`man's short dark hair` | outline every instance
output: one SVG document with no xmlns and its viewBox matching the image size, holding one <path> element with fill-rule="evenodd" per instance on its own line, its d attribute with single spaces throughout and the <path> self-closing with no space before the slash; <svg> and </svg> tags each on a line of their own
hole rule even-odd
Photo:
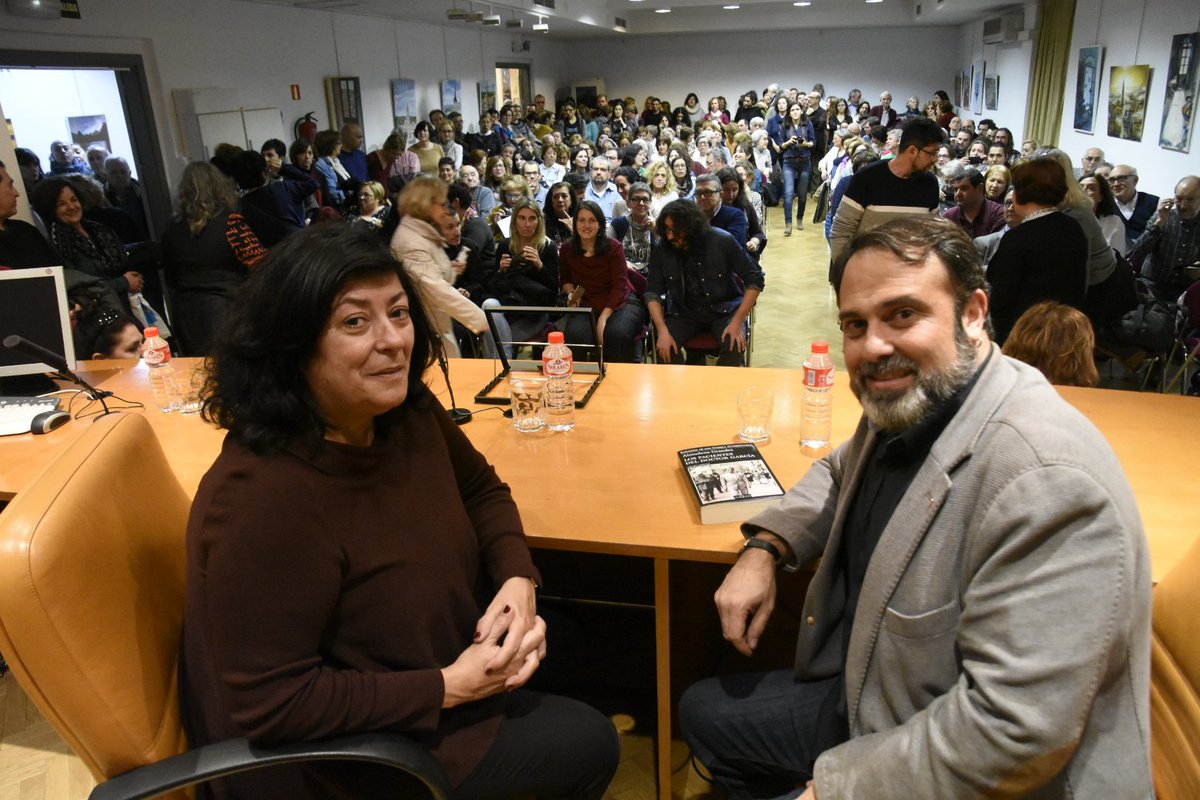
<svg viewBox="0 0 1200 800">
<path fill-rule="evenodd" d="M 439 338 L 423 307 L 421 296 L 405 269 L 376 234 L 354 226 L 329 224 L 307 227 L 278 243 L 237 292 L 216 343 L 203 396 L 203 418 L 228 430 L 232 437 L 259 453 L 276 452 L 291 444 L 315 444 L 325 435 L 327 421 L 322 417 L 305 378 L 305 370 L 313 358 L 338 292 L 351 280 L 394 273 L 407 296 L 414 334 L 409 375 L 409 403 L 429 396 L 421 377 L 440 349 Z M 378 423 L 386 425 L 389 414 L 381 415 Z"/>
<path fill-rule="evenodd" d="M 676 231 L 683 233 L 688 250 L 692 248 L 709 234 L 711 227 L 706 217 L 695 202 L 685 199 L 680 199 L 668 203 L 660 212 L 655 223 L 655 228 L 659 236 L 666 242 L 666 232 L 665 223 L 669 219 Z"/>
<path fill-rule="evenodd" d="M 1020 203 L 1031 203 L 1047 206 L 1058 206 L 1067 195 L 1066 173 L 1056 159 L 1045 157 L 1039 157 L 1016 165 L 1011 171 L 1012 181 L 1016 201 Z"/>
<path fill-rule="evenodd" d="M 588 186 L 589 180 L 587 176 L 578 172 L 569 172 L 564 177 L 564 182 L 570 184 L 573 190 L 577 191 Z"/>
<path fill-rule="evenodd" d="M 635 168 L 630 166 L 620 166 L 613 175 L 614 184 L 617 177 L 625 177 L 631 185 L 641 180 L 641 176 Z"/>
<path fill-rule="evenodd" d="M 466 209 L 470 207 L 472 203 L 472 198 L 471 191 L 466 185 L 456 181 L 450 184 L 448 188 L 448 197 L 447 202 L 452 205 L 456 203 L 460 209 Z"/>
<path fill-rule="evenodd" d="M 855 254 L 867 250 L 886 250 L 908 265 L 919 265 L 935 254 L 946 269 L 954 298 L 956 311 L 961 314 L 967 300 L 975 291 L 988 289 L 981 256 L 972 239 L 956 224 L 943 218 L 922 216 L 895 219 L 854 238 L 834 265 L 832 281 L 838 300 L 847 263 Z"/>
<path fill-rule="evenodd" d="M 632 181 L 628 189 L 627 195 L 631 197 L 636 193 L 643 193 L 652 198 L 654 196 L 650 186 L 645 182 L 639 178 L 638 180 Z"/>
<path fill-rule="evenodd" d="M 454 158 L 446 156 L 439 159 L 438 164 L 439 169 L 444 166 L 449 166 L 454 167 L 455 163 Z"/>
<path fill-rule="evenodd" d="M 984 184 L 985 178 L 984 174 L 972 166 L 964 168 L 962 176 L 959 179 L 959 181 L 965 179 L 970 181 L 972 187 L 978 188 Z"/>
<path fill-rule="evenodd" d="M 919 149 L 923 149 L 933 144 L 942 144 L 945 138 L 941 127 L 933 120 L 923 116 L 910 118 L 907 123 L 903 124 L 902 133 L 899 147 L 901 152 L 905 151 L 910 145 L 915 146 Z"/>
<path fill-rule="evenodd" d="M 273 138 L 265 141 L 262 145 L 260 152 L 265 154 L 268 151 L 274 152 L 282 161 L 287 155 L 288 149 L 286 144 L 281 140 Z"/>
</svg>

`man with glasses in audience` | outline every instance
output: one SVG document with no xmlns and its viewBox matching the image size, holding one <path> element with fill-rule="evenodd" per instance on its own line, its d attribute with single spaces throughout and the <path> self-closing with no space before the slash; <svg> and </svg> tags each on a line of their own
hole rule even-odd
<svg viewBox="0 0 1200 800">
<path fill-rule="evenodd" d="M 722 201 L 720 180 L 716 172 L 710 173 L 696 178 L 694 200 L 710 224 L 714 227 L 729 233 L 742 247 L 746 248 L 748 237 L 748 222 L 745 212 L 731 205 L 725 205 Z"/>
<path fill-rule="evenodd" d="M 1118 209 L 1125 223 L 1126 239 L 1126 251 L 1130 250 L 1145 230 L 1147 224 L 1158 208 L 1160 198 L 1154 195 L 1137 191 L 1138 175 L 1136 168 L 1126 164 L 1117 164 L 1111 172 L 1108 179 L 1117 203 Z"/>
<path fill-rule="evenodd" d="M 858 233 L 870 230 L 890 219 L 906 216 L 933 215 L 939 208 L 939 188 L 937 178 L 930 170 L 936 164 L 939 148 L 944 138 L 942 130 L 933 120 L 922 117 L 911 119 L 903 127 L 898 153 L 894 158 L 864 167 L 853 176 L 837 209 L 830 231 L 831 262 L 836 262 L 849 243 Z"/>
<path fill-rule="evenodd" d="M 541 168 L 536 161 L 526 161 L 521 168 L 521 175 L 526 181 L 528 185 L 530 197 L 540 206 L 544 205 L 547 189 L 548 188 L 543 179 Z"/>
<path fill-rule="evenodd" d="M 1104 151 L 1096 147 L 1086 149 L 1081 159 L 1081 168 L 1080 172 L 1076 177 L 1080 178 L 1087 177 L 1092 175 L 1097 165 L 1104 160 Z"/>
<path fill-rule="evenodd" d="M 1176 186 L 1173 198 L 1165 198 L 1158 205 L 1157 211 L 1129 252 L 1127 259 L 1136 266 L 1140 265 L 1143 276 L 1149 279 L 1153 293 L 1160 300 L 1175 302 L 1191 284 L 1200 280 L 1200 177 L 1194 175 L 1183 178 Z"/>
</svg>

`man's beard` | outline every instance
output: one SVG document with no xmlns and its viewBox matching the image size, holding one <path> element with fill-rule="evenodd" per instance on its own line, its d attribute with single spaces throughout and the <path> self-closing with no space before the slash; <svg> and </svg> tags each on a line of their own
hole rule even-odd
<svg viewBox="0 0 1200 800">
<path fill-rule="evenodd" d="M 859 400 L 868 419 L 881 429 L 892 432 L 907 430 L 918 424 L 971 380 L 977 367 L 977 352 L 960 325 L 955 336 L 957 355 L 955 364 L 923 375 L 916 362 L 896 352 L 882 361 L 862 363 L 851 379 L 851 388 Z M 865 379 L 894 371 L 909 372 L 914 376 L 910 386 L 901 391 L 873 391 L 867 387 Z"/>
</svg>

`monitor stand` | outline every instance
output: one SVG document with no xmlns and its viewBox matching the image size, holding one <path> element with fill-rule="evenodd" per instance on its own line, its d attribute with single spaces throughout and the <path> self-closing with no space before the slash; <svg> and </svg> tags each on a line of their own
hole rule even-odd
<svg viewBox="0 0 1200 800">
<path fill-rule="evenodd" d="M 0 378 L 0 396 L 19 397 L 33 397 L 58 390 L 60 388 L 47 374 L 31 374 Z"/>
</svg>

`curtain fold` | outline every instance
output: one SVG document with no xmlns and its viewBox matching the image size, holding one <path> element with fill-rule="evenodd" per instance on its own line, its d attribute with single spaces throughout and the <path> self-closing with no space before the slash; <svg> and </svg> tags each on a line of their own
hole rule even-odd
<svg viewBox="0 0 1200 800">
<path fill-rule="evenodd" d="M 1036 42 L 1025 124 L 1025 138 L 1035 140 L 1042 146 L 1057 145 L 1065 100 L 1065 90 L 1069 69 L 1074 17 L 1076 4 L 1075 0 L 1041 0 L 1039 7 Z"/>
</svg>

